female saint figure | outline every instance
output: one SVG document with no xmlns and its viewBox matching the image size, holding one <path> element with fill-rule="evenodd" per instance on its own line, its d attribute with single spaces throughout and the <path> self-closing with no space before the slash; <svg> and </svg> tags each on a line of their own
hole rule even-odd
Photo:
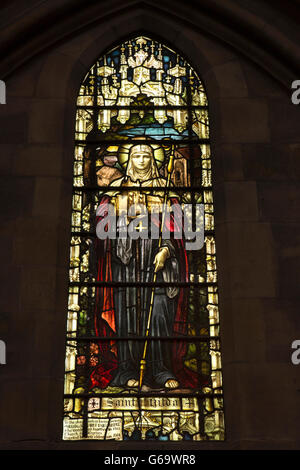
<svg viewBox="0 0 300 470">
<path fill-rule="evenodd" d="M 165 224 L 171 235 L 169 239 L 163 239 L 160 247 L 157 239 L 141 238 L 134 239 L 130 237 L 101 240 L 97 239 L 97 281 L 117 283 L 114 287 L 104 286 L 96 290 L 95 327 L 96 335 L 107 337 L 106 341 L 99 341 L 104 362 L 91 375 L 92 385 L 104 388 L 108 385 L 119 387 L 139 387 L 140 362 L 143 353 L 144 341 L 140 338 L 145 335 L 150 305 L 151 287 L 144 284 L 152 282 L 155 270 L 157 274 L 157 283 L 155 287 L 146 361 L 146 367 L 143 384 L 153 389 L 175 389 L 180 386 L 195 387 L 195 379 L 192 374 L 184 365 L 184 357 L 186 349 L 186 343 L 177 338 L 187 334 L 186 316 L 187 312 L 187 288 L 178 288 L 178 282 L 188 282 L 188 265 L 183 240 L 172 237 L 178 223 L 171 213 Z M 147 207 L 149 214 L 153 205 L 159 206 L 163 202 L 164 190 L 158 191 L 166 186 L 166 179 L 160 176 L 151 145 L 136 145 L 131 146 L 125 176 L 116 180 L 111 183 L 111 190 L 102 196 L 97 213 L 100 221 L 107 213 L 107 204 L 114 203 L 118 214 L 121 195 L 123 206 L 138 201 Z M 174 208 L 179 207 L 179 199 L 169 192 L 169 202 Z M 161 222 L 158 216 L 156 222 L 158 230 Z M 165 340 L 174 336 L 178 337 L 172 341 Z M 146 188 L 158 188 L 150 191 Z M 131 286 L 126 285 L 130 281 Z"/>
</svg>

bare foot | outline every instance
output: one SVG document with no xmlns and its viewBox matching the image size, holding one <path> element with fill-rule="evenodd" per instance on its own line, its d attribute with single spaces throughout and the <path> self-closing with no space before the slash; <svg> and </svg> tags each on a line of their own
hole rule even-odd
<svg viewBox="0 0 300 470">
<path fill-rule="evenodd" d="M 130 387 L 138 387 L 138 381 L 134 379 L 129 379 L 127 383 L 127 386 Z"/>
<path fill-rule="evenodd" d="M 165 386 L 167 388 L 177 388 L 179 387 L 179 383 L 178 381 L 173 379 L 170 379 L 166 381 Z"/>
</svg>

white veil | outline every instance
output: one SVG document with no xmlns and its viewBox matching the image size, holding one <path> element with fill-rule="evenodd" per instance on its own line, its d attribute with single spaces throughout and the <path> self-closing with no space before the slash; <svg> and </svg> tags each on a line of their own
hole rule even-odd
<svg viewBox="0 0 300 470">
<path fill-rule="evenodd" d="M 132 182 L 140 181 L 141 185 L 144 185 L 145 182 L 152 182 L 152 186 L 164 186 L 164 178 L 160 177 L 159 171 L 154 156 L 152 147 L 149 145 L 134 145 L 131 149 L 129 155 L 127 167 L 126 172 L 126 176 L 130 178 Z M 139 151 L 146 153 L 151 157 L 150 165 L 149 168 L 142 170 L 135 168 L 132 162 L 132 156 L 134 149 L 136 154 Z"/>
</svg>

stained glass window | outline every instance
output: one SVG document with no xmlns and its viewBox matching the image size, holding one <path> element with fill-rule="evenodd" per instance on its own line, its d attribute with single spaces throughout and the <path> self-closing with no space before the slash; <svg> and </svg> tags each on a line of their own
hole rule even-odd
<svg viewBox="0 0 300 470">
<path fill-rule="evenodd" d="M 97 60 L 82 82 L 77 102 L 71 243 L 70 248 L 69 291 L 66 349 L 63 439 L 194 441 L 224 439 L 224 427 L 215 239 L 207 93 L 198 75 L 185 59 L 168 47 L 147 37 L 141 36 L 125 42 Z"/>
</svg>

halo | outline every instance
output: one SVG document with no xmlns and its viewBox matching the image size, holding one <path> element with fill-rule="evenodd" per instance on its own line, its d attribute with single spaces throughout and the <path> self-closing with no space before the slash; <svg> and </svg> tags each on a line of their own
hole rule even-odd
<svg viewBox="0 0 300 470">
<path fill-rule="evenodd" d="M 130 151 L 131 147 L 138 144 L 139 140 L 135 140 L 137 141 L 134 141 L 129 144 L 122 144 L 119 148 L 118 157 L 120 165 L 125 169 L 126 169 Z M 161 168 L 162 165 L 165 157 L 165 153 L 163 148 L 160 145 L 153 143 L 148 142 L 142 145 L 148 145 L 152 148 L 154 157 L 155 158 L 158 169 Z"/>
</svg>

